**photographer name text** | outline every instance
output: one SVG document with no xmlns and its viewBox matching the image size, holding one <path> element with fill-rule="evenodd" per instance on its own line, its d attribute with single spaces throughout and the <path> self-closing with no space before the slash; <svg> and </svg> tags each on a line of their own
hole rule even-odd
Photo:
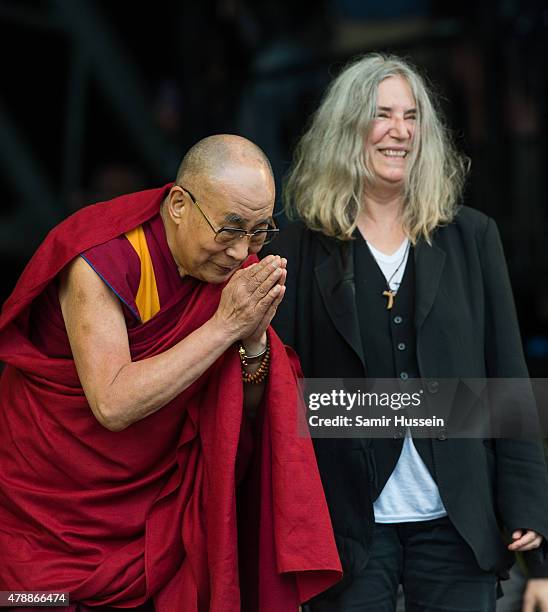
<svg viewBox="0 0 548 612">
<path fill-rule="evenodd" d="M 309 415 L 308 422 L 311 427 L 374 427 L 378 428 L 401 427 L 445 427 L 445 419 L 434 416 L 427 418 L 422 418 L 408 417 L 401 415 L 390 417 L 383 416 L 378 418 L 369 418 L 359 415 L 354 416 L 340 415 L 329 417 L 321 417 L 318 415 Z"/>
</svg>

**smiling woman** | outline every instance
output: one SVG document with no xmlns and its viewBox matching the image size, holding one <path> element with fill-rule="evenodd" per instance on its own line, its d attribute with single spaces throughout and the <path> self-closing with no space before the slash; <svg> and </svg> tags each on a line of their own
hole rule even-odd
<svg viewBox="0 0 548 612">
<path fill-rule="evenodd" d="M 402 211 L 402 224 L 413 243 L 421 236 L 428 241 L 435 227 L 453 220 L 468 168 L 468 160 L 454 148 L 450 132 L 444 126 L 442 115 L 437 111 L 437 104 L 425 81 L 414 67 L 396 57 L 370 54 L 352 63 L 331 83 L 309 129 L 296 147 L 293 167 L 286 183 L 283 198 L 289 216 L 304 219 L 309 227 L 330 236 L 347 240 L 351 238 L 357 226 L 365 190 L 377 190 L 380 198 L 393 196 L 405 199 L 406 205 Z M 398 180 L 391 186 L 384 185 L 374 161 L 382 154 L 378 148 L 385 149 L 382 161 L 402 155 L 406 163 L 396 167 L 392 174 Z"/>
<path fill-rule="evenodd" d="M 415 129 L 416 114 L 415 101 L 410 87 L 405 79 L 400 76 L 393 76 L 386 79 L 380 83 L 377 95 L 377 112 L 366 139 L 365 162 L 377 183 L 387 182 L 391 184 L 395 183 L 404 188 L 404 184 L 407 174 L 407 157 L 412 148 Z"/>
<path fill-rule="evenodd" d="M 494 220 L 459 204 L 468 161 L 455 150 L 433 97 L 417 70 L 399 57 L 371 54 L 355 60 L 334 80 L 297 148 L 284 196 L 288 210 L 302 219 L 284 229 L 274 247 L 264 250 L 287 258 L 287 289 L 272 323 L 283 341 L 297 349 L 306 378 L 352 379 L 369 378 L 523 378 L 527 375 L 504 257 Z M 408 611 L 494 612 L 496 579 L 505 575 L 514 551 L 537 549 L 548 534 L 548 482 L 541 445 L 523 440 L 492 440 L 488 456 L 482 439 L 449 439 L 444 427 L 436 422 L 433 439 L 413 439 L 405 421 L 395 438 L 367 440 L 329 439 L 329 429 L 314 444 L 346 579 L 305 606 L 307 612 L 394 611 L 398 584 L 402 581 Z M 501 535 L 503 528 L 512 534 L 512 544 L 505 543 Z M 497 481 L 498 498 L 493 497 L 492 483 Z"/>
</svg>

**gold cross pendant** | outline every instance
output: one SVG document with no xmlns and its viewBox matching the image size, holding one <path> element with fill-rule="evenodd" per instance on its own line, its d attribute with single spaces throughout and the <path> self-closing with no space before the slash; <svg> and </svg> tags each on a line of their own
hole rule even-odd
<svg viewBox="0 0 548 612">
<path fill-rule="evenodd" d="M 396 294 L 394 291 L 390 290 L 385 290 L 382 295 L 388 298 L 387 307 L 388 310 L 392 309 L 394 302 L 394 298 Z"/>
</svg>

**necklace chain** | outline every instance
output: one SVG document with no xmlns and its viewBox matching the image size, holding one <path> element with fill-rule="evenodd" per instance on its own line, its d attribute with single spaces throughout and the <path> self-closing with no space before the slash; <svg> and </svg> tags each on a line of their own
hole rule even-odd
<svg viewBox="0 0 548 612">
<path fill-rule="evenodd" d="M 390 284 L 400 269 L 403 264 L 406 260 L 409 251 L 410 245 L 410 241 L 408 240 L 403 256 L 400 262 L 395 270 L 386 282 L 387 284 L 388 290 L 392 291 L 391 286 Z M 398 291 L 394 291 L 394 295 L 396 292 Z"/>
<path fill-rule="evenodd" d="M 384 291 L 382 295 L 388 299 L 387 308 L 389 310 L 392 308 L 396 294 L 399 289 L 399 284 L 398 286 L 398 290 L 392 290 L 390 284 L 400 269 L 403 264 L 406 260 L 410 247 L 410 241 L 408 240 L 403 256 L 401 260 L 395 270 L 387 280 L 385 279 L 387 286 L 388 291 Z M 374 253 L 372 251 L 370 246 L 367 241 L 365 241 L 368 249 L 375 260 L 376 260 Z"/>
</svg>

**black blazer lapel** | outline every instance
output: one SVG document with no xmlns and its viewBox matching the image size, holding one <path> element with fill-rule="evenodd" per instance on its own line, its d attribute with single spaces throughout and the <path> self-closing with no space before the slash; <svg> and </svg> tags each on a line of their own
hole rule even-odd
<svg viewBox="0 0 548 612">
<path fill-rule="evenodd" d="M 325 307 L 334 325 L 341 335 L 357 354 L 365 368 L 365 364 L 355 300 L 355 289 L 353 255 L 353 246 L 352 242 L 341 244 L 324 236 L 320 236 L 320 241 L 327 250 L 325 256 L 315 267 L 314 272 Z"/>
<path fill-rule="evenodd" d="M 433 243 L 431 247 L 422 238 L 417 244 L 415 248 L 415 281 L 416 285 L 415 302 L 415 313 L 416 329 L 418 331 L 428 315 L 432 307 L 433 303 L 438 291 L 442 272 L 444 266 L 446 255 L 442 249 Z"/>
</svg>

